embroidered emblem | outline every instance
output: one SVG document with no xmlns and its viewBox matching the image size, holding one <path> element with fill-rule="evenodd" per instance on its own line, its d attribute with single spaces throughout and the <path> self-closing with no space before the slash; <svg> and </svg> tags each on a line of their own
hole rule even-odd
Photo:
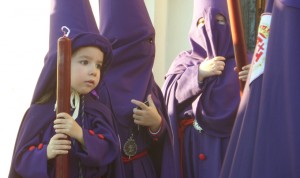
<svg viewBox="0 0 300 178">
<path fill-rule="evenodd" d="M 129 158 L 136 155 L 137 151 L 137 145 L 134 139 L 133 140 L 133 135 L 131 135 L 131 136 L 125 143 L 123 147 L 123 150 L 126 156 L 128 156 Z"/>
</svg>

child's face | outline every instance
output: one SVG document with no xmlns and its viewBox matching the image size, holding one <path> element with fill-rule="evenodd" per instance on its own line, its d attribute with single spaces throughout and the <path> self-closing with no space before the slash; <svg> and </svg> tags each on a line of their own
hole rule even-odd
<svg viewBox="0 0 300 178">
<path fill-rule="evenodd" d="M 71 85 L 72 89 L 76 90 L 79 94 L 86 94 L 90 92 L 99 84 L 100 76 L 100 70 L 103 63 L 104 54 L 103 53 L 99 48 L 98 48 L 90 46 L 86 47 L 83 47 L 79 49 L 72 55 L 71 68 Z"/>
</svg>

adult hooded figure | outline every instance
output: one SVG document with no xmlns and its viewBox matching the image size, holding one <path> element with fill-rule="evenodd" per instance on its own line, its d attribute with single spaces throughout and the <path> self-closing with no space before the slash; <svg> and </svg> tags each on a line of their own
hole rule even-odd
<svg viewBox="0 0 300 178">
<path fill-rule="evenodd" d="M 176 57 L 165 77 L 166 79 L 163 87 L 163 91 L 172 125 L 174 131 L 174 135 L 179 137 L 179 141 L 175 139 L 177 151 L 177 167 L 181 172 L 182 177 L 189 178 L 217 178 L 220 172 L 222 163 L 225 153 L 240 100 L 239 83 L 238 75 L 234 70 L 236 65 L 234 57 L 234 52 L 231 35 L 227 4 L 227 0 L 194 0 L 194 10 L 191 28 L 189 35 L 192 49 L 181 53 Z"/>
<path fill-rule="evenodd" d="M 100 100 L 112 109 L 115 118 L 121 142 L 123 163 L 124 163 L 126 177 L 135 178 L 175 177 L 173 163 L 172 136 L 163 96 L 159 87 L 156 83 L 153 76 L 152 70 L 155 54 L 155 32 L 145 5 L 144 0 L 100 0 L 100 34 L 109 39 L 112 44 L 113 52 L 113 60 L 107 71 L 100 89 Z M 160 122 L 149 116 L 147 120 L 153 123 L 145 124 L 146 117 L 142 116 L 143 113 L 155 113 Z M 154 122 L 158 123 L 159 128 L 154 132 L 150 130 Z M 147 100 L 149 105 L 142 103 Z"/>
<path fill-rule="evenodd" d="M 299 29 L 298 31 L 299 24 L 295 23 L 300 17 L 300 2 L 291 0 L 269 0 L 266 11 L 272 13 L 265 65 L 261 75 L 254 80 L 248 82 L 237 117 L 220 177 L 225 178 L 280 178 L 285 177 L 292 178 L 296 178 L 300 177 L 300 170 L 298 169 L 300 162 L 298 158 L 300 154 L 298 150 L 300 149 L 299 128 L 298 130 L 300 109 L 299 108 L 300 94 L 299 95 L 300 84 L 298 76 L 298 72 L 300 49 L 296 43 L 300 40 Z M 256 71 L 251 67 L 250 77 Z"/>
<path fill-rule="evenodd" d="M 56 117 L 55 105 L 56 101 L 57 65 L 57 39 L 63 35 L 61 28 L 63 26 L 67 26 L 70 30 L 69 38 L 73 41 L 71 48 L 74 55 L 89 47 L 94 47 L 104 54 L 101 70 L 97 64 L 97 73 L 102 72 L 112 59 L 111 45 L 109 41 L 100 35 L 89 2 L 84 0 L 51 0 L 52 5 L 50 21 L 50 26 L 49 49 L 44 61 L 44 65 L 37 83 L 30 106 L 23 118 L 16 141 L 9 174 L 9 178 L 29 177 L 34 178 L 48 177 L 53 178 L 55 174 L 55 158 L 48 159 L 48 145 L 56 133 L 53 123 Z M 73 117 L 82 130 L 82 134 L 84 145 L 76 139 L 71 138 L 72 145 L 69 151 L 69 171 L 68 175 L 71 177 L 122 177 L 122 167 L 120 158 L 119 140 L 113 122 L 111 111 L 97 100 L 97 94 L 91 92 L 86 94 L 81 94 L 79 98 L 75 97 L 75 101 L 80 100 L 74 112 L 78 109 L 78 114 L 73 115 Z M 94 59 L 87 59 L 79 64 L 86 67 Z M 91 82 L 86 86 L 92 86 Z M 94 87 L 98 87 L 95 83 Z M 73 98 L 70 103 L 73 103 Z"/>
</svg>

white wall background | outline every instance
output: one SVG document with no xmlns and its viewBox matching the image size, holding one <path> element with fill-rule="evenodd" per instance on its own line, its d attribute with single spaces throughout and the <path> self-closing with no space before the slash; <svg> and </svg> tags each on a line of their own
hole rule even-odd
<svg viewBox="0 0 300 178">
<path fill-rule="evenodd" d="M 1 122 L 0 127 L 0 177 L 3 178 L 8 177 L 8 173 L 10 165 L 11 157 L 13 151 L 15 140 L 20 122 L 24 113 L 29 105 L 36 81 L 43 64 L 43 59 L 48 49 L 49 10 L 50 6 L 44 1 L 36 0 L 23 1 L 23 0 L 0 1 L 0 21 L 1 25 L 0 30 L 0 84 L 1 88 L 0 95 L 0 108 L 1 114 L 0 118 Z"/>
<path fill-rule="evenodd" d="M 154 14 L 153 23 L 155 27 L 156 31 L 156 56 L 155 63 L 153 71 L 154 71 L 155 78 L 158 84 L 162 86 L 164 80 L 164 76 L 168 70 L 169 67 L 174 58 L 182 51 L 190 48 L 188 34 L 190 27 L 192 18 L 193 6 L 193 0 L 155 0 L 154 3 L 153 8 L 149 8 L 150 14 Z M 146 2 L 153 2 L 153 0 L 146 0 Z"/>
<path fill-rule="evenodd" d="M 9 169 L 16 136 L 23 115 L 30 103 L 34 88 L 43 64 L 44 57 L 48 49 L 49 17 L 50 2 L 46 3 L 40 0 L 11 0 L 0 2 L 0 21 L 1 25 L 0 30 L 0 84 L 1 88 L 0 93 L 0 118 L 1 122 L 0 127 L 0 177 L 7 177 Z M 156 30 L 156 59 L 154 69 L 153 69 L 157 83 L 161 86 L 163 82 L 163 77 L 167 70 L 171 62 L 180 51 L 189 49 L 188 32 L 190 26 L 192 11 L 192 0 L 145 0 Z M 97 14 L 97 7 L 96 0 L 90 0 L 94 8 Z"/>
</svg>

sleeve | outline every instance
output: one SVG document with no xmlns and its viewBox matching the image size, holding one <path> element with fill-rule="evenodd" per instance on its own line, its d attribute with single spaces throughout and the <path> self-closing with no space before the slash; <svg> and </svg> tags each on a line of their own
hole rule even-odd
<svg viewBox="0 0 300 178">
<path fill-rule="evenodd" d="M 175 96 L 178 102 L 181 103 L 189 99 L 199 95 L 202 92 L 203 88 L 203 83 L 199 84 L 198 79 L 198 65 L 194 66 L 192 66 L 187 68 L 181 75 L 180 78 L 177 79 L 177 85 L 175 93 Z"/>
<path fill-rule="evenodd" d="M 148 132 L 150 137 L 152 140 L 153 141 L 157 141 L 161 138 L 162 138 L 166 130 L 166 125 L 165 121 L 166 122 L 164 118 L 162 116 L 162 119 L 160 127 L 158 131 L 156 132 L 152 132 L 148 127 Z"/>
<path fill-rule="evenodd" d="M 40 134 L 36 136 L 20 149 L 19 150 L 16 156 L 15 169 L 16 172 L 24 178 L 41 178 L 41 177 L 45 178 L 49 177 L 49 173 L 50 175 L 53 168 L 48 164 L 47 153 L 47 149 L 48 141 L 45 140 L 50 140 L 50 131 L 49 133 L 50 128 L 47 129 L 48 133 L 46 134 Z"/>
<path fill-rule="evenodd" d="M 152 90 L 152 97 L 153 101 L 156 101 L 155 104 L 158 112 L 162 119 L 160 127 L 158 131 L 154 133 L 148 128 L 147 127 L 148 131 L 147 132 L 151 140 L 155 142 L 162 140 L 166 134 L 168 128 L 167 119 L 168 121 L 168 116 L 166 110 L 166 106 L 162 92 L 160 88 L 157 84 L 154 84 Z"/>
<path fill-rule="evenodd" d="M 84 165 L 90 167 L 90 166 L 95 167 L 103 167 L 107 166 L 113 162 L 116 158 L 118 154 L 119 148 L 119 141 L 116 136 L 115 133 L 110 124 L 106 123 L 104 118 L 100 120 L 96 118 L 90 125 L 89 129 L 83 129 L 83 137 L 85 145 L 83 149 L 82 145 L 79 142 L 75 141 L 75 153 L 79 158 Z"/>
</svg>

